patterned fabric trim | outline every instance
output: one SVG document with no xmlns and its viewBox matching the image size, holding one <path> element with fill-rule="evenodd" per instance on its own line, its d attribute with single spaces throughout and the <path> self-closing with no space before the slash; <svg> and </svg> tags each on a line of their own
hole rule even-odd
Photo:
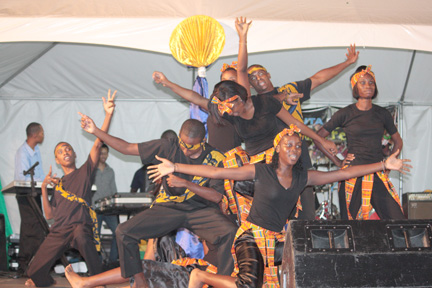
<svg viewBox="0 0 432 288">
<path fill-rule="evenodd" d="M 58 184 L 55 187 L 55 191 L 59 193 L 63 197 L 67 200 L 72 202 L 76 202 L 82 205 L 88 209 L 90 216 L 92 220 L 92 228 L 95 244 L 97 251 L 101 251 L 101 246 L 100 239 L 98 231 L 98 225 L 96 213 L 87 202 L 83 199 L 74 194 L 69 192 L 69 191 L 64 190 L 61 179 Z"/>
<path fill-rule="evenodd" d="M 195 193 L 187 189 L 184 194 L 177 196 L 171 196 L 166 193 L 165 189 L 161 185 L 160 191 L 156 199 L 155 198 L 155 203 L 174 202 L 183 202 L 195 196 Z M 216 150 L 214 150 L 208 153 L 203 162 L 202 165 L 208 165 L 217 167 L 220 162 L 224 160 L 224 155 Z M 207 182 L 208 178 L 201 177 L 195 176 L 191 182 L 202 186 Z"/>
<path fill-rule="evenodd" d="M 372 209 L 371 200 L 371 196 L 373 189 L 374 173 L 366 175 L 362 176 L 362 204 L 356 216 L 355 220 L 368 220 L 370 213 Z M 376 173 L 381 180 L 384 184 L 388 192 L 398 204 L 402 210 L 401 202 L 396 190 L 393 185 L 390 181 L 387 174 L 380 171 Z M 352 178 L 345 181 L 346 206 L 349 220 L 354 220 L 349 210 L 350 205 L 355 184 L 358 178 Z M 344 169 L 349 166 L 345 166 Z"/>
<path fill-rule="evenodd" d="M 291 105 L 287 103 L 284 100 L 283 105 L 283 107 L 295 118 L 303 123 L 303 118 L 301 106 L 300 101 L 298 101 L 296 105 Z M 292 82 L 292 83 L 287 84 L 277 89 L 279 93 L 286 91 L 287 91 L 288 94 L 293 93 L 299 93 L 298 91 L 298 87 L 296 82 Z"/>
<path fill-rule="evenodd" d="M 280 287 L 277 275 L 278 269 L 274 262 L 274 256 L 276 241 L 283 242 L 284 240 L 284 234 L 280 232 L 276 232 L 265 229 L 259 226 L 246 221 L 243 221 L 241 225 L 236 234 L 234 242 L 239 237 L 246 231 L 251 230 L 255 241 L 266 264 L 264 271 L 264 276 L 263 287 L 268 288 L 278 288 Z M 235 248 L 234 244 L 231 250 L 234 260 L 235 268 L 234 266 L 234 271 L 231 275 L 235 277 L 239 273 L 239 269 L 235 252 Z"/>
</svg>

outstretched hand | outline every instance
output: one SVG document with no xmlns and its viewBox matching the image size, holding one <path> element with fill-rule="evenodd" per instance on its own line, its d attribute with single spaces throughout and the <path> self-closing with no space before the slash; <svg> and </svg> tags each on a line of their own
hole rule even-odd
<svg viewBox="0 0 432 288">
<path fill-rule="evenodd" d="M 77 113 L 81 116 L 81 125 L 82 129 L 91 134 L 93 134 L 97 128 L 92 119 L 86 115 L 85 115 L 80 112 Z"/>
<path fill-rule="evenodd" d="M 52 167 L 50 164 L 50 168 L 48 173 L 44 179 L 42 183 L 42 187 L 46 188 L 48 186 L 46 185 L 51 185 L 53 187 L 58 184 L 60 178 L 56 177 L 57 174 L 52 175 Z"/>
<path fill-rule="evenodd" d="M 400 159 L 396 158 L 399 153 L 399 148 L 396 152 L 391 155 L 390 156 L 385 162 L 385 168 L 391 170 L 396 170 L 405 175 L 407 173 L 405 172 L 410 172 L 410 169 L 408 168 L 413 168 L 411 165 L 407 164 L 404 163 L 407 162 L 411 162 L 411 160 L 409 159 Z"/>
<path fill-rule="evenodd" d="M 349 48 L 347 48 L 348 53 L 346 55 L 347 59 L 346 61 L 350 64 L 352 64 L 356 62 L 358 58 L 359 52 L 358 50 L 356 53 L 356 48 L 355 44 L 351 44 Z"/>
<path fill-rule="evenodd" d="M 109 89 L 107 94 L 107 98 L 103 97 L 102 97 L 104 109 L 107 114 L 112 114 L 114 111 L 115 106 L 114 102 L 115 96 L 117 92 L 117 90 L 116 90 L 111 94 L 111 89 Z"/>
<path fill-rule="evenodd" d="M 152 77 L 154 81 L 158 84 L 163 84 L 161 85 L 165 86 L 165 83 L 167 80 L 166 76 L 161 72 L 157 71 L 155 71 L 154 73 L 153 71 Z"/>
<path fill-rule="evenodd" d="M 246 17 L 237 17 L 235 23 L 236 29 L 238 33 L 239 36 L 246 36 L 249 28 L 252 22 L 253 21 L 247 22 Z"/>
<path fill-rule="evenodd" d="M 304 97 L 303 93 L 289 93 L 286 91 L 282 92 L 285 93 L 286 93 L 285 102 L 290 105 L 294 105 L 298 104 L 299 99 Z"/>
<path fill-rule="evenodd" d="M 161 163 L 161 164 L 149 166 L 148 169 L 148 174 L 150 179 L 153 179 L 153 182 L 155 182 L 167 175 L 174 172 L 175 164 L 168 160 L 164 158 L 162 158 L 156 155 L 155 158 L 163 163 Z"/>
</svg>

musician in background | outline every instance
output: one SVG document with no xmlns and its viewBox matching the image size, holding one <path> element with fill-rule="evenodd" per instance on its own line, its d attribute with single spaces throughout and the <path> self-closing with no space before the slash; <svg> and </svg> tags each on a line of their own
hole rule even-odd
<svg viewBox="0 0 432 288">
<path fill-rule="evenodd" d="M 19 266 L 18 269 L 17 278 L 25 275 L 28 264 L 33 256 L 36 252 L 45 237 L 45 233 L 33 211 L 28 200 L 32 196 L 22 195 L 16 195 L 21 219 L 18 261 Z M 30 174 L 24 175 L 23 171 L 26 171 L 39 161 L 39 163 L 34 169 L 34 181 L 43 181 L 45 177 L 43 169 L 39 144 L 43 143 L 44 137 L 44 130 L 41 124 L 34 122 L 27 125 L 26 131 L 27 139 L 18 149 L 15 156 L 15 171 L 14 180 L 25 181 L 30 182 L 31 178 Z M 33 197 L 41 210 L 41 199 L 39 195 Z"/>
<path fill-rule="evenodd" d="M 112 196 L 117 193 L 117 189 L 115 181 L 115 175 L 114 171 L 106 162 L 109 155 L 109 148 L 106 144 L 102 144 L 102 146 L 100 149 L 100 153 L 98 165 L 96 171 L 94 182 L 97 188 L 95 193 L 92 198 L 92 203 L 94 207 L 95 202 L 101 199 Z M 112 237 L 110 253 L 108 266 L 114 265 L 118 258 L 118 250 L 116 240 L 115 231 L 119 223 L 118 215 L 106 215 L 102 213 L 97 213 L 98 231 L 99 235 L 101 235 L 101 231 L 102 223 L 105 222 L 108 226 L 112 233 Z"/>
</svg>

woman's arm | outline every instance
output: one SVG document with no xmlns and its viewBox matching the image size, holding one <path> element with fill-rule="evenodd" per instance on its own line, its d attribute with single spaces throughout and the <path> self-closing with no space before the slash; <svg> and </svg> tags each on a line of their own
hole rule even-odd
<svg viewBox="0 0 432 288">
<path fill-rule="evenodd" d="M 247 70 L 248 63 L 247 40 L 247 36 L 248 30 L 252 22 L 253 21 L 247 22 L 245 17 L 236 18 L 235 24 L 239 37 L 239 50 L 238 54 L 237 73 L 237 82 L 241 85 L 246 88 L 249 96 L 251 95 L 249 82 Z"/>
<path fill-rule="evenodd" d="M 284 109 L 281 109 L 276 116 L 281 119 L 284 123 L 288 125 L 293 124 L 297 126 L 297 127 L 301 129 L 301 133 L 307 136 L 313 140 L 316 144 L 320 144 L 322 145 L 317 145 L 317 147 L 323 149 L 328 151 L 328 153 L 335 155 L 337 151 L 337 148 L 335 144 L 331 141 L 325 139 L 316 134 L 313 130 L 300 121 L 294 118 L 289 112 Z"/>
<path fill-rule="evenodd" d="M 351 166 L 347 168 L 334 171 L 326 172 L 314 171 L 312 170 L 308 171 L 308 181 L 307 185 L 322 185 L 339 181 L 346 180 L 352 178 L 358 177 L 380 171 L 391 170 L 396 170 L 406 175 L 405 171 L 409 172 L 412 166 L 404 163 L 411 161 L 408 159 L 397 159 L 395 155 L 398 155 L 399 151 L 397 151 L 389 157 L 385 162 L 379 162 L 371 164 L 363 165 L 359 165 Z"/>
<path fill-rule="evenodd" d="M 148 169 L 149 178 L 155 181 L 165 176 L 174 172 L 184 173 L 185 174 L 204 177 L 216 179 L 222 179 L 243 180 L 254 179 L 255 175 L 255 165 L 246 165 L 241 167 L 235 168 L 221 168 L 212 166 L 204 165 L 193 165 L 177 163 L 173 163 L 166 159 L 156 156 L 156 159 L 162 162 L 161 164 L 149 166 Z"/>
<path fill-rule="evenodd" d="M 187 101 L 199 106 L 206 111 L 209 109 L 207 108 L 209 100 L 192 90 L 184 88 L 168 80 L 165 75 L 161 72 L 155 71 L 152 76 L 155 82 L 169 88 L 170 89 L 175 93 Z"/>
<path fill-rule="evenodd" d="M 393 153 L 395 151 L 401 151 L 401 150 L 403 146 L 403 141 L 398 131 L 392 135 L 391 134 L 391 138 L 394 144 L 391 153 Z M 396 156 L 398 157 L 399 156 L 399 152 Z"/>
<path fill-rule="evenodd" d="M 325 156 L 329 158 L 337 167 L 342 168 L 343 164 L 343 160 L 342 162 L 335 154 L 331 153 L 325 149 L 324 148 L 320 143 L 315 143 L 318 149 L 323 152 Z M 330 135 L 330 133 L 322 127 L 318 131 L 317 133 L 320 137 L 325 138 Z"/>
</svg>

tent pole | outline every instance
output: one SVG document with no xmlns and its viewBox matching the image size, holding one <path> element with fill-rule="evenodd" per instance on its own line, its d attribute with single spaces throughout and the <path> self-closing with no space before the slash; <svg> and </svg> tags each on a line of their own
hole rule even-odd
<svg viewBox="0 0 432 288">
<path fill-rule="evenodd" d="M 404 101 L 408 84 L 412 71 L 412 69 L 416 54 L 417 50 L 413 50 L 411 59 L 403 90 L 398 104 L 398 108 L 399 130 L 402 137 L 404 131 L 404 127 L 403 122 L 404 116 L 403 109 L 405 101 Z M 399 195 L 400 199 L 402 199 L 403 189 L 403 175 L 401 172 L 399 175 Z M 400 154 L 400 158 L 403 158 L 403 148 Z"/>
</svg>

